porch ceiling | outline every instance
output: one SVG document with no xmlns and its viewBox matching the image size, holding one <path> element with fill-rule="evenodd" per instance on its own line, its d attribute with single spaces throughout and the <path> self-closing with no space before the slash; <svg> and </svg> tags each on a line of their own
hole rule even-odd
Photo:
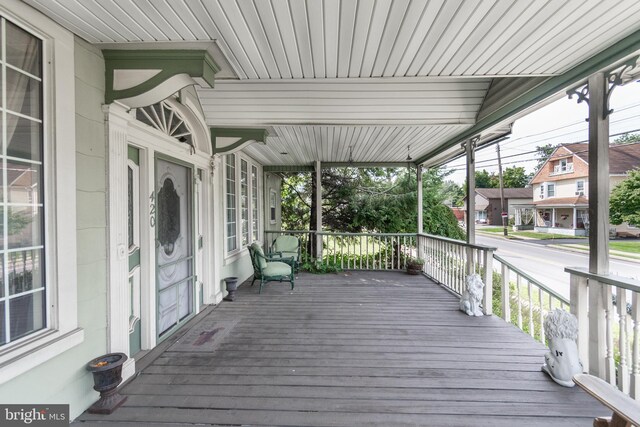
<svg viewBox="0 0 640 427">
<path fill-rule="evenodd" d="M 609 47 L 621 45 L 624 55 L 602 56 L 596 66 L 605 67 L 627 55 L 640 44 L 640 2 L 633 0 L 514 1 L 510 0 L 331 0 L 320 1 L 244 0 L 23 0 L 98 47 L 141 49 L 140 45 L 172 47 L 198 42 L 212 45 L 209 49 L 222 69 L 216 76 L 215 88 L 197 90 L 209 126 L 269 128 L 274 130 L 264 146 L 253 145 L 245 150 L 265 165 L 309 164 L 316 160 L 327 162 L 348 162 L 351 145 L 355 162 L 398 162 L 407 159 L 407 145 L 411 145 L 411 157 L 420 163 L 439 164 L 460 153 L 459 141 L 480 135 L 485 142 L 505 133 L 515 113 L 534 106 L 598 69 L 581 65 Z"/>
<path fill-rule="evenodd" d="M 640 28 L 640 2 L 633 0 L 572 0 L 568 1 L 456 0 L 377 0 L 308 1 L 200 0 L 143 1 L 139 0 L 24 0 L 92 43 L 217 40 L 240 79 L 439 76 L 510 76 L 559 74 Z"/>
</svg>

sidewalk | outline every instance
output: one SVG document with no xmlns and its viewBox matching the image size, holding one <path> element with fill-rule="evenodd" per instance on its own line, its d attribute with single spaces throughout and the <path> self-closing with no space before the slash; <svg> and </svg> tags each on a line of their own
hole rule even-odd
<svg viewBox="0 0 640 427">
<path fill-rule="evenodd" d="M 514 236 L 510 234 L 506 237 L 499 233 L 487 232 L 483 232 L 481 228 L 477 228 L 475 232 L 481 234 L 484 236 L 508 240 L 521 240 L 530 243 L 571 252 L 582 253 L 589 253 L 589 247 L 584 245 L 588 244 L 588 240 L 572 238 L 550 239 L 543 240 L 525 236 Z M 640 262 L 640 254 L 636 254 L 627 252 L 610 249 L 610 257 L 618 260 Z"/>
</svg>

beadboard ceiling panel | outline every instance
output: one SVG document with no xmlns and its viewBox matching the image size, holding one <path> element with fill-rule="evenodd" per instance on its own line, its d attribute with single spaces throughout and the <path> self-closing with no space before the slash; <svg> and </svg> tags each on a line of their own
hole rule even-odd
<svg viewBox="0 0 640 427">
<path fill-rule="evenodd" d="M 23 0 L 92 43 L 216 40 L 240 79 L 313 79 L 347 77 L 479 76 L 525 76 L 558 75 L 640 28 L 640 3 L 636 0 L 570 0 L 564 1 L 460 0 L 118 0 Z"/>
<path fill-rule="evenodd" d="M 286 126 L 274 126 L 271 131 L 277 136 L 268 136 L 266 145 L 254 144 L 243 150 L 264 165 L 308 165 L 317 160 L 325 162 L 348 163 L 350 159 L 355 163 L 406 162 L 408 154 L 414 159 L 432 150 L 452 136 L 469 128 L 469 125 L 400 126 L 334 126 L 312 125 L 288 125 Z"/>
<path fill-rule="evenodd" d="M 309 81 L 304 79 L 272 81 L 218 81 L 214 89 L 197 89 L 209 125 L 222 126 L 268 126 L 282 124 L 394 124 L 403 125 L 420 124 L 424 125 L 447 124 L 473 124 L 491 81 L 491 79 L 430 78 L 383 79 L 338 79 Z"/>
</svg>

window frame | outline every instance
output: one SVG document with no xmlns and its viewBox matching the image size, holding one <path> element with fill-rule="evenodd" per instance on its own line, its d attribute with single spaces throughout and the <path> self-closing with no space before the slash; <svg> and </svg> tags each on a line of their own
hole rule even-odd
<svg viewBox="0 0 640 427">
<path fill-rule="evenodd" d="M 75 41 L 74 35 L 25 4 L 14 2 L 0 5 L 0 16 L 34 36 L 42 40 L 42 162 L 43 166 L 42 181 L 44 229 L 43 234 L 44 243 L 45 295 L 47 307 L 46 327 L 0 347 L 0 385 L 84 342 L 84 332 L 78 325 L 77 282 L 76 211 L 67 206 L 76 206 L 75 123 L 76 110 L 74 45 Z M 60 111 L 67 111 L 73 114 L 55 114 Z M 66 236 L 62 240 L 56 236 Z"/>
<path fill-rule="evenodd" d="M 223 158 L 224 169 L 223 180 L 225 184 L 224 193 L 224 207 L 225 213 L 223 226 L 225 243 L 225 260 L 227 261 L 241 253 L 246 252 L 248 246 L 255 242 L 261 243 L 260 237 L 262 233 L 260 217 L 260 199 L 262 192 L 261 165 L 248 156 L 241 152 L 226 154 Z M 230 155 L 235 155 L 234 169 L 235 177 L 235 191 L 236 195 L 235 202 L 236 217 L 235 232 L 235 238 L 236 248 L 230 250 L 227 243 L 229 237 L 227 228 L 228 224 L 226 215 L 228 204 L 226 188 L 227 178 L 227 171 L 226 162 Z M 247 169 L 246 191 L 247 197 L 247 243 L 243 244 L 242 197 L 242 163 L 246 161 Z M 252 169 L 256 168 L 257 208 L 257 222 L 254 222 L 253 189 Z M 256 234 L 257 238 L 254 239 L 254 223 L 257 227 Z"/>
<path fill-rule="evenodd" d="M 555 197 L 555 183 L 548 183 L 547 186 L 546 191 L 547 197 L 552 198 L 550 197 Z"/>
</svg>

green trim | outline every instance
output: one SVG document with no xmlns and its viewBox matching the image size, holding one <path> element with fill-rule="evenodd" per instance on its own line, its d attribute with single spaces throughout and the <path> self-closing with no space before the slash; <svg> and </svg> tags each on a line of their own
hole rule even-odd
<svg viewBox="0 0 640 427">
<path fill-rule="evenodd" d="M 139 165 L 139 149 L 135 147 L 129 146 L 128 147 L 128 159 L 132 161 L 137 165 Z"/>
<path fill-rule="evenodd" d="M 129 271 L 131 271 L 136 267 L 140 265 L 140 251 L 138 247 L 133 253 L 129 254 L 128 261 L 129 267 Z"/>
<path fill-rule="evenodd" d="M 268 135 L 268 131 L 263 128 L 233 128 L 211 127 L 210 130 L 212 148 L 213 154 L 226 153 L 232 151 L 249 141 L 258 141 L 256 142 L 266 143 L 266 139 Z M 235 143 L 223 148 L 216 148 L 216 137 L 239 138 Z"/>
<path fill-rule="evenodd" d="M 417 159 L 415 163 L 420 164 L 457 144 L 474 136 L 488 128 L 501 122 L 549 97 L 581 83 L 594 73 L 609 67 L 640 49 L 640 31 L 636 31 L 610 47 L 600 52 L 563 74 L 548 79 L 535 88 L 510 102 L 476 123 L 472 128 L 449 140 L 438 148 Z"/>
<path fill-rule="evenodd" d="M 263 166 L 263 172 L 311 172 L 315 171 L 314 165 L 276 165 L 274 166 Z"/>
<path fill-rule="evenodd" d="M 215 74 L 221 70 L 206 50 L 116 50 L 106 49 L 102 51 L 105 61 L 105 81 L 106 85 L 105 102 L 108 104 L 116 100 L 134 97 L 149 91 L 173 76 L 180 74 L 187 74 L 192 77 L 199 77 L 205 80 L 210 86 L 214 88 Z M 127 89 L 119 90 L 113 90 L 114 70 L 149 70 L 157 69 L 162 71 L 139 85 Z"/>
</svg>

